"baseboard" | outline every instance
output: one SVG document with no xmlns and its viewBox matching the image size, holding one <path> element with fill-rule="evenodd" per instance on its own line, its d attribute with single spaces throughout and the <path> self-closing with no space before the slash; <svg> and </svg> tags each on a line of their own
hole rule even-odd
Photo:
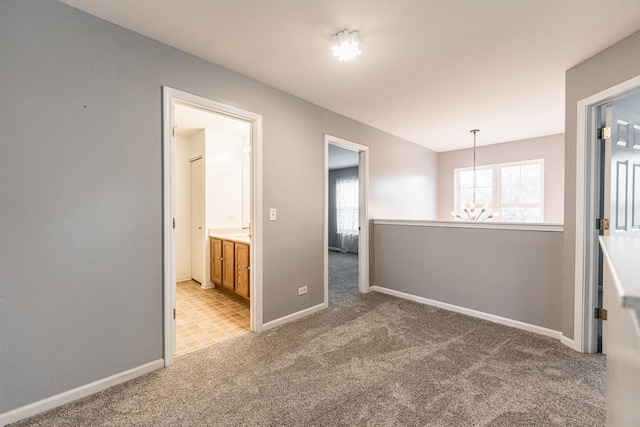
<svg viewBox="0 0 640 427">
<path fill-rule="evenodd" d="M 299 319 L 317 312 L 327 308 L 329 304 L 325 303 L 322 303 L 315 306 L 302 310 L 280 318 L 263 324 L 262 327 L 261 332 L 274 328 Z"/>
<path fill-rule="evenodd" d="M 191 280 L 191 276 L 190 275 L 188 276 L 176 278 L 176 283 L 180 282 L 187 281 Z"/>
<path fill-rule="evenodd" d="M 561 340 L 562 335 L 561 332 L 543 327 L 487 313 L 426 298 L 374 285 L 370 287 L 371 290 L 428 305 L 486 320 L 496 323 L 520 329 Z"/>
<path fill-rule="evenodd" d="M 337 252 L 341 252 L 341 249 L 337 247 L 329 247 L 327 248 L 331 251 Z"/>
<path fill-rule="evenodd" d="M 211 282 L 206 282 L 208 283 L 202 283 L 201 285 L 201 289 L 208 289 L 215 288 L 215 283 Z"/>
<path fill-rule="evenodd" d="M 118 384 L 125 382 L 132 379 L 164 367 L 164 359 L 159 359 L 154 361 L 93 382 L 79 387 L 50 397 L 0 414 L 0 427 L 30 417 L 73 401 L 96 393 Z"/>
<path fill-rule="evenodd" d="M 581 349 L 577 349 L 576 347 L 575 340 L 573 339 L 567 338 L 566 336 L 562 335 L 560 337 L 560 342 L 566 346 L 578 351 L 582 352 Z"/>
</svg>

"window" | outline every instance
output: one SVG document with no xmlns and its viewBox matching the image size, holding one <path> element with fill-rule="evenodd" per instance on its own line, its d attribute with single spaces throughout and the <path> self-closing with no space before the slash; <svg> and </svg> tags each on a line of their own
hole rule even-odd
<svg viewBox="0 0 640 427">
<path fill-rule="evenodd" d="M 482 206 L 487 205 L 487 212 L 492 213 L 496 211 L 499 215 L 496 220 L 506 222 L 543 222 L 544 218 L 543 211 L 544 159 L 530 161 L 498 164 L 496 165 L 476 167 L 476 186 L 475 203 Z M 473 168 L 468 168 L 454 169 L 455 179 L 455 212 L 459 211 L 463 205 L 470 205 L 473 201 Z"/>
<path fill-rule="evenodd" d="M 344 235 L 358 235 L 358 208 L 359 204 L 358 189 L 358 178 L 338 178 L 336 181 L 336 202 L 337 224 L 337 233 Z"/>
</svg>

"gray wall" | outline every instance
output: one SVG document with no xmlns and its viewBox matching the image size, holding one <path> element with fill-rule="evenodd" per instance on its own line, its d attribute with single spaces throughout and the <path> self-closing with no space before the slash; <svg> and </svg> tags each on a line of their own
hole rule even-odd
<svg viewBox="0 0 640 427">
<path fill-rule="evenodd" d="M 373 258 L 374 272 L 373 283 L 378 286 L 507 318 L 559 331 L 561 327 L 562 253 L 562 232 L 526 231 L 420 226 L 373 224 L 374 253 Z"/>
<path fill-rule="evenodd" d="M 358 177 L 358 167 L 350 167 L 352 168 L 337 169 L 329 171 L 328 194 L 328 246 L 336 248 L 340 247 L 337 231 L 336 188 L 336 180 L 339 178 L 347 178 Z"/>
<path fill-rule="evenodd" d="M 588 97 L 625 81 L 640 75 L 640 31 L 628 37 L 566 72 L 565 138 L 565 183 L 563 273 L 563 315 L 562 330 L 565 336 L 574 338 L 575 247 L 576 232 L 583 232 L 576 230 L 575 210 L 576 196 L 576 149 L 577 127 L 577 102 Z"/>
<path fill-rule="evenodd" d="M 0 413 L 162 358 L 162 86 L 165 85 L 263 115 L 264 208 L 278 207 L 278 222 L 264 221 L 264 318 L 266 322 L 323 302 L 323 243 L 324 132 L 370 146 L 370 214 L 401 218 L 434 218 L 436 153 L 354 121 L 54 1 L 0 1 L 0 135 L 0 353 Z M 310 291 L 304 298 L 297 297 L 297 287 L 304 282 Z"/>
</svg>

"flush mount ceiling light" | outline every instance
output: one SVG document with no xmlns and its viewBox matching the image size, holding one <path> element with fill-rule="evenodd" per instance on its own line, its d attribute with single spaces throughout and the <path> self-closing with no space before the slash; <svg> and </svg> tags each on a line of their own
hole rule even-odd
<svg viewBox="0 0 640 427">
<path fill-rule="evenodd" d="M 358 31 L 350 32 L 346 29 L 332 36 L 333 48 L 332 46 L 333 56 L 337 56 L 339 60 L 344 62 L 352 60 L 361 54 L 360 46 Z"/>
</svg>

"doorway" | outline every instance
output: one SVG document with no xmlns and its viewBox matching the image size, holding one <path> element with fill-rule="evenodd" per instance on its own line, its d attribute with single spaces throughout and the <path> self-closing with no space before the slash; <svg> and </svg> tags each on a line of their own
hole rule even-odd
<svg viewBox="0 0 640 427">
<path fill-rule="evenodd" d="M 324 207 L 325 219 L 324 223 L 325 269 L 325 304 L 329 305 L 329 294 L 343 296 L 359 292 L 369 292 L 368 271 L 369 246 L 368 201 L 368 147 L 329 135 L 325 135 L 325 200 Z"/>
<path fill-rule="evenodd" d="M 170 88 L 165 87 L 163 96 L 164 124 L 163 174 L 164 178 L 164 280 L 164 352 L 165 366 L 170 365 L 175 357 L 249 330 L 260 331 L 262 323 L 261 303 L 262 299 L 261 204 L 261 116 Z M 226 276 L 240 277 L 242 293 L 235 292 L 235 281 L 227 292 L 216 283 L 213 241 L 222 235 L 234 249 L 228 257 L 231 261 Z M 236 272 L 236 256 L 242 265 L 240 273 Z"/>
<path fill-rule="evenodd" d="M 631 179 L 632 171 L 628 164 L 622 168 L 616 167 L 611 162 L 611 150 L 612 138 L 603 139 L 599 138 L 599 129 L 606 126 L 615 127 L 614 134 L 618 131 L 618 123 L 612 123 L 612 110 L 621 108 L 636 115 L 640 114 L 640 76 L 578 102 L 578 112 L 576 218 L 576 273 L 574 327 L 574 349 L 585 353 L 606 352 L 606 323 L 594 316 L 596 308 L 606 308 L 607 302 L 603 297 L 602 264 L 603 260 L 598 238 L 602 234 L 615 235 L 628 230 L 627 225 L 620 227 L 620 218 L 631 221 L 626 212 L 620 217 L 615 206 L 618 193 L 625 193 L 625 200 L 621 203 L 626 204 L 626 195 L 631 196 L 632 186 L 626 184 L 620 188 L 615 186 L 616 174 L 623 173 Z M 610 224 L 609 230 L 600 230 L 596 228 L 596 219 L 607 218 Z M 640 126 L 630 123 L 629 136 L 640 133 Z M 628 151 L 633 152 L 631 145 Z"/>
</svg>

